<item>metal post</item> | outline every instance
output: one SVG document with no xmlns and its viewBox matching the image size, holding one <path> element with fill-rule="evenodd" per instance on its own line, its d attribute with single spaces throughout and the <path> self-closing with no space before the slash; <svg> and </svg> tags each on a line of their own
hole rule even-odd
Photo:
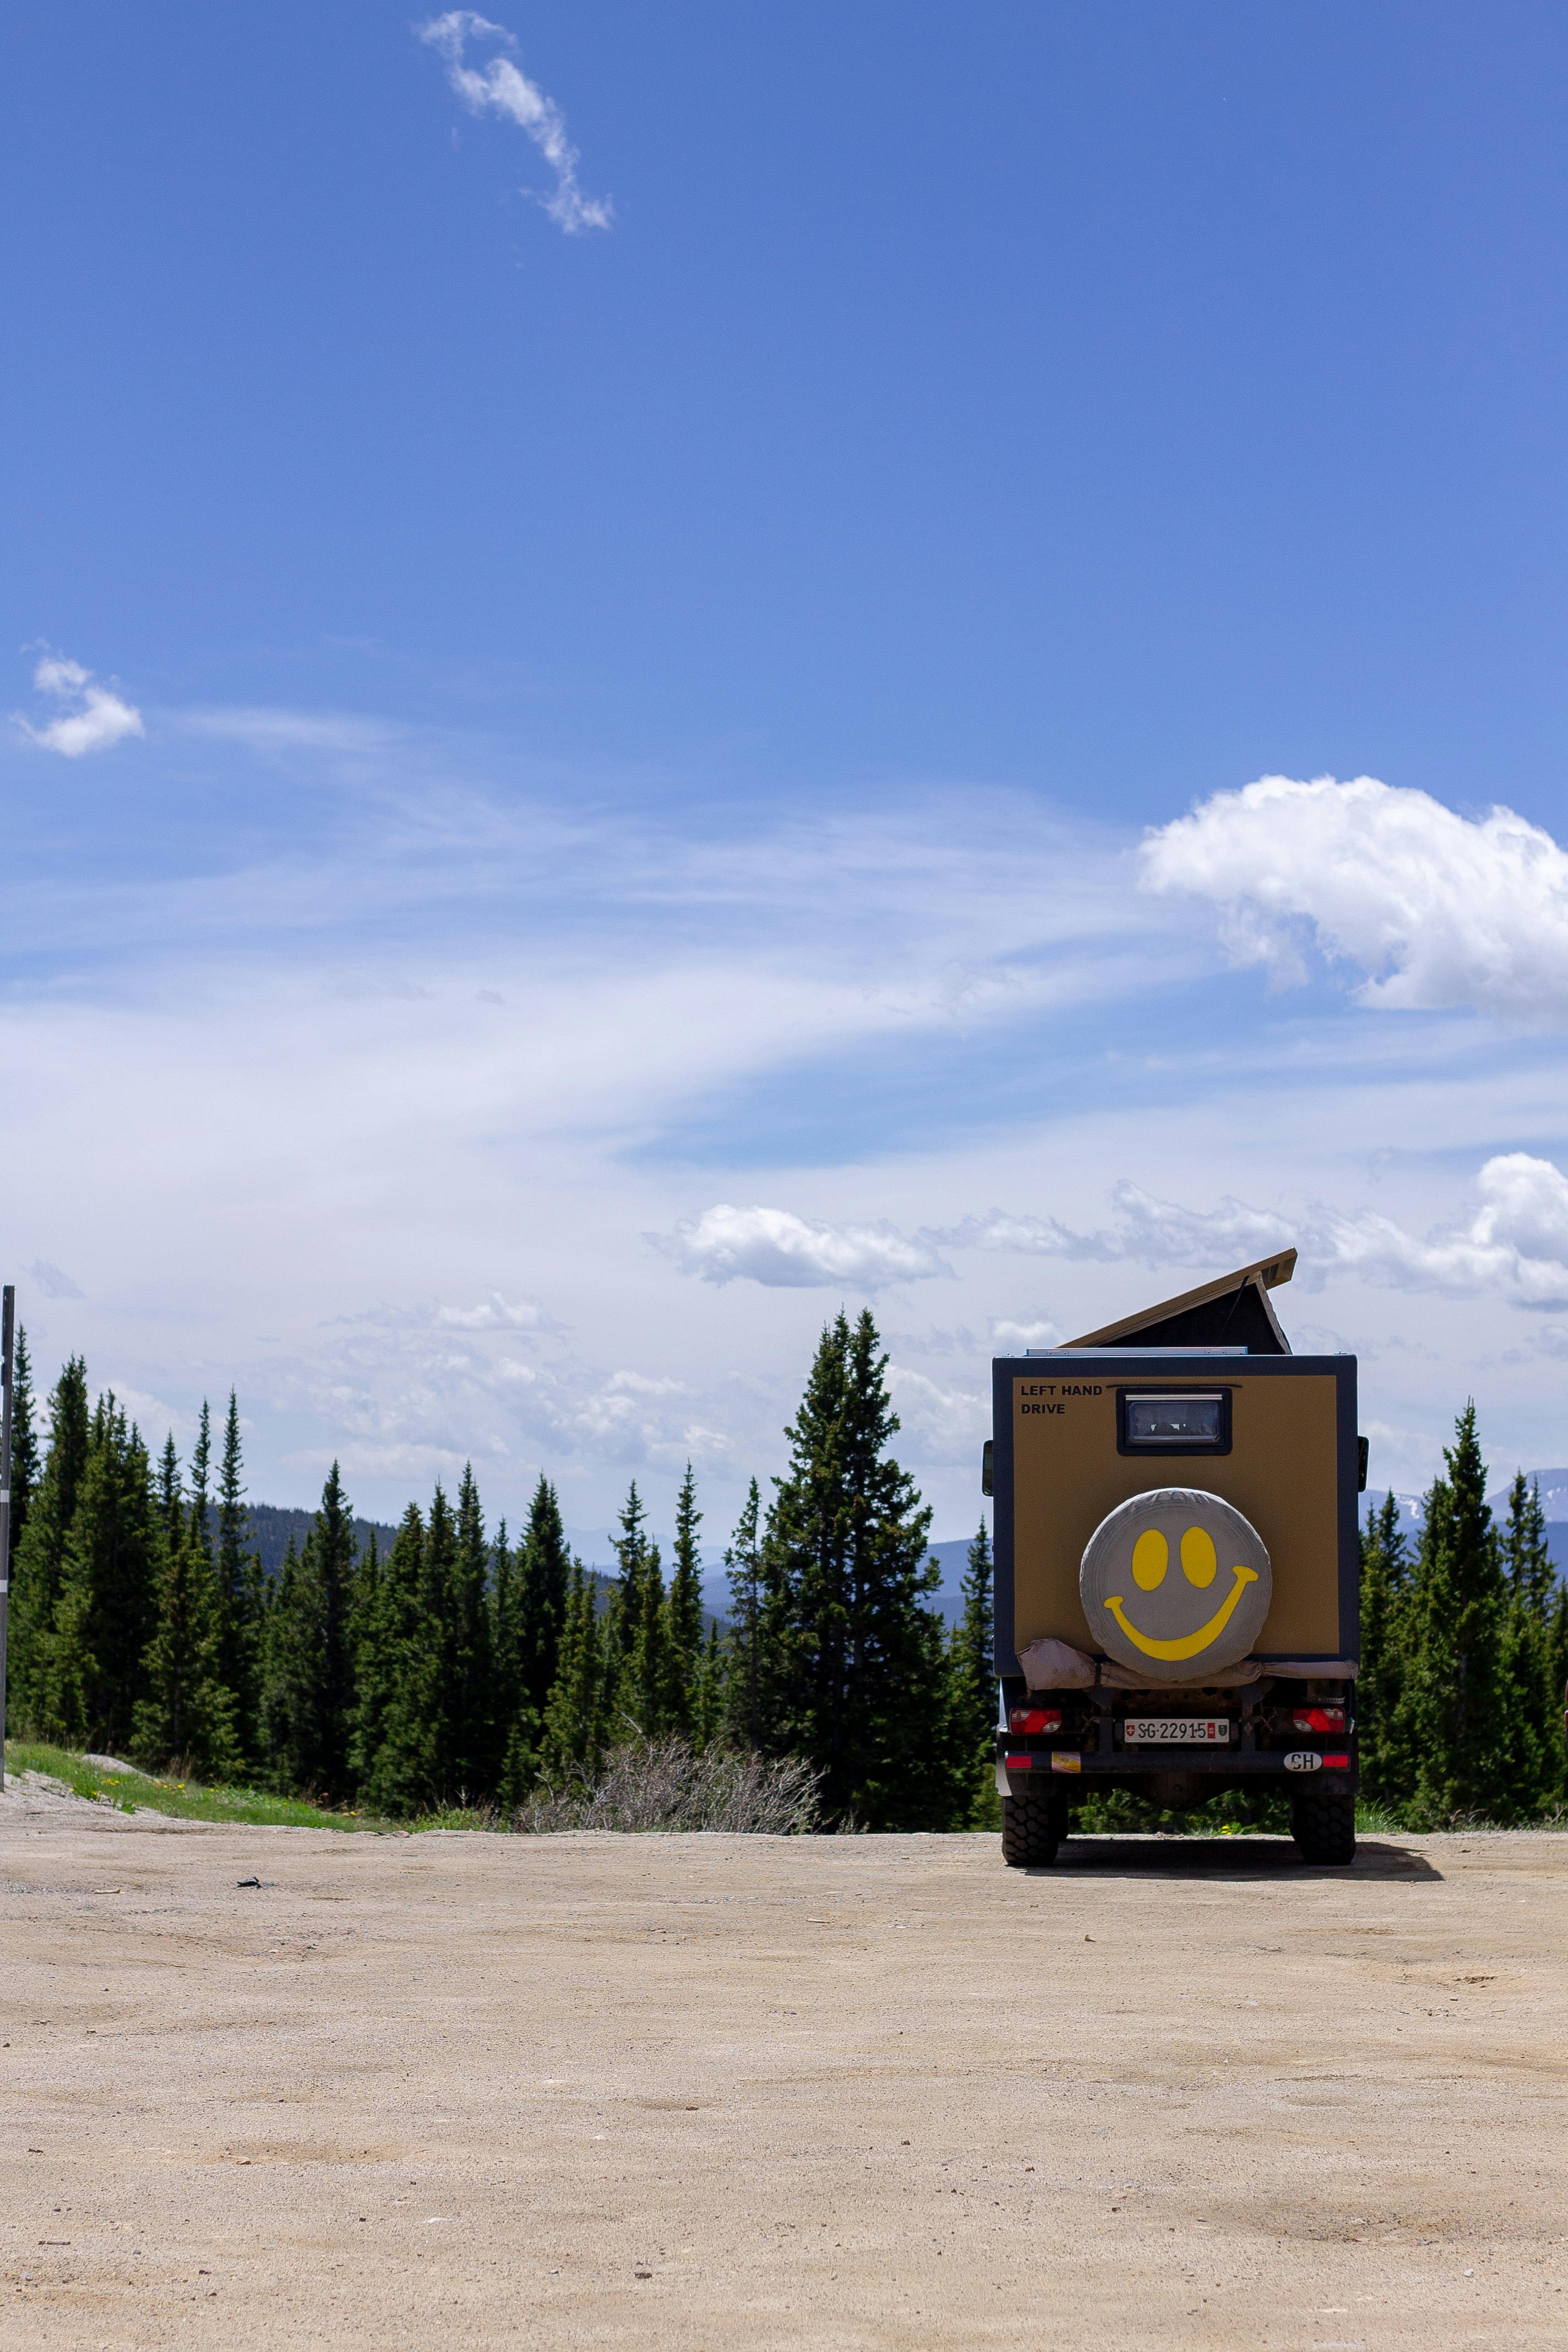
<svg viewBox="0 0 1568 2352">
<path fill-rule="evenodd" d="M 13 1371 L 15 1306 L 15 1286 L 5 1285 L 0 1296 L 0 1791 L 5 1788 L 4 1733 L 6 1716 L 6 1655 L 10 1562 L 10 1517 L 13 1420 Z"/>
</svg>

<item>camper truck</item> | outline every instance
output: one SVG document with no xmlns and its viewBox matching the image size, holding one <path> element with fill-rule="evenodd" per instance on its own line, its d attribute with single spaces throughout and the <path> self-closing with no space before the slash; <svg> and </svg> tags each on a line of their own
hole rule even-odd
<svg viewBox="0 0 1568 2352">
<path fill-rule="evenodd" d="M 1186 1809 L 1225 1790 L 1268 1789 L 1288 1796 L 1293 1837 L 1307 1862 L 1343 1865 L 1353 1859 L 1357 1766 L 1353 1696 L 1359 1654 L 1358 1500 L 1366 1480 L 1366 1446 L 1357 1434 L 1355 1359 L 1292 1354 L 1268 1295 L 1291 1279 L 1297 1253 L 1288 1249 L 1062 1346 L 994 1361 L 993 1428 L 982 1483 L 994 1499 L 995 1631 L 1000 1706 L 995 1763 L 1007 1864 L 1049 1864 L 1069 1828 L 1072 1807 L 1091 1790 L 1134 1790 L 1163 1809 Z"/>
</svg>

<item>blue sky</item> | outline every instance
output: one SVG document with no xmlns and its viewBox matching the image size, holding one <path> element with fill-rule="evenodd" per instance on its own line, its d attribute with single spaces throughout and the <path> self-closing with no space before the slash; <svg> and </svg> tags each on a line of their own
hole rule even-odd
<svg viewBox="0 0 1568 2352">
<path fill-rule="evenodd" d="M 1468 1392 L 1499 1464 L 1566 1460 L 1568 862 L 1563 854 L 1565 23 L 1549 7 L 510 7 L 500 21 L 386 6 L 10 4 L 0 10 L 5 260 L 4 698 L 5 1230 L 41 1367 L 79 1346 L 158 1436 L 236 1382 L 258 1495 L 306 1501 L 338 1453 L 360 1507 L 384 1513 L 473 1454 L 488 1500 L 514 1514 L 544 1465 L 577 1526 L 602 1523 L 634 1471 L 662 1517 L 689 1451 L 721 1530 L 752 1470 L 766 1477 L 821 1319 L 868 1296 L 889 1339 L 907 1454 L 950 1536 L 971 1526 L 991 1352 L 1086 1327 L 1294 1235 L 1303 1268 L 1281 1311 L 1298 1343 L 1358 1349 L 1376 1475 L 1416 1484 Z"/>
</svg>

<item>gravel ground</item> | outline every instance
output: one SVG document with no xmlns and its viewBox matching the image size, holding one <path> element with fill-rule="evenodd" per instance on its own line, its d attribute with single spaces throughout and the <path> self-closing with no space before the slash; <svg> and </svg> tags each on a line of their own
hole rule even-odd
<svg viewBox="0 0 1568 2352">
<path fill-rule="evenodd" d="M 1562 2347 L 1568 2341 L 1567 1836 L 1516 1834 L 1367 1841 L 1352 1873 L 1310 1872 L 1276 1841 L 1074 1840 L 1052 1873 L 1006 1873 L 992 1838 L 382 1837 L 142 1821 L 25 1784 L 1 1800 L 0 2344 L 42 2352 L 153 2347 L 605 2346 L 758 2352 L 775 2347 Z"/>
</svg>

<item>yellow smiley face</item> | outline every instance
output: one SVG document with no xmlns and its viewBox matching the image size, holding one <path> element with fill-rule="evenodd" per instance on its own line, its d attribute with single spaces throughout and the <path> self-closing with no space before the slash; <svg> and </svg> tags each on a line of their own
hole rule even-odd
<svg viewBox="0 0 1568 2352">
<path fill-rule="evenodd" d="M 1163 1489 L 1132 1498 L 1107 1517 L 1085 1549 L 1079 1588 L 1091 1630 L 1111 1655 L 1129 1666 L 1150 1665 L 1154 1679 L 1182 1679 L 1183 1670 L 1232 1664 L 1251 1647 L 1271 1598 L 1268 1553 L 1247 1520 L 1221 1498 L 1199 1490 Z"/>
<path fill-rule="evenodd" d="M 1235 1580 L 1226 1600 L 1202 1627 L 1173 1639 L 1152 1637 L 1141 1632 L 1125 1615 L 1123 1595 L 1108 1596 L 1104 1605 L 1115 1617 L 1120 1629 L 1142 1654 L 1168 1662 L 1192 1659 L 1206 1649 L 1225 1629 L 1248 1583 L 1257 1581 L 1257 1571 L 1239 1563 L 1232 1570 Z M 1131 1559 L 1132 1579 L 1142 1591 L 1155 1591 L 1163 1583 L 1169 1569 L 1170 1547 L 1166 1535 L 1156 1528 L 1146 1528 L 1133 1543 Z M 1214 1583 L 1218 1569 L 1215 1540 L 1205 1527 L 1191 1524 L 1180 1536 L 1180 1558 L 1183 1573 L 1193 1587 L 1205 1589 Z"/>
</svg>

